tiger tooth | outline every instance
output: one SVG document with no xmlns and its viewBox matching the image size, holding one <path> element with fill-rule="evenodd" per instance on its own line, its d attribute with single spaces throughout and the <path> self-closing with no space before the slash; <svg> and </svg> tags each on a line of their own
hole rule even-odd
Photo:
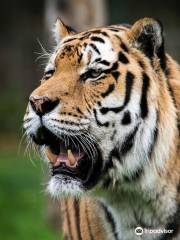
<svg viewBox="0 0 180 240">
<path fill-rule="evenodd" d="M 68 149 L 67 153 L 68 151 L 68 159 L 71 167 L 72 166 L 76 163 L 76 160 L 71 150 L 72 149 Z"/>
<path fill-rule="evenodd" d="M 59 159 L 58 157 L 55 163 L 54 162 L 54 167 L 56 167 L 60 165 L 61 161 L 60 157 Z"/>
<path fill-rule="evenodd" d="M 49 160 L 53 163 L 55 163 L 57 160 L 57 155 L 53 154 L 49 148 L 46 149 L 46 154 Z"/>
</svg>

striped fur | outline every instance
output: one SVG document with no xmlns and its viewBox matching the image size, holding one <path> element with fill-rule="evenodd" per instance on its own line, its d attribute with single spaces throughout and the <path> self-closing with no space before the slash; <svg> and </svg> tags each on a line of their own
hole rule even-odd
<svg viewBox="0 0 180 240">
<path fill-rule="evenodd" d="M 24 125 L 27 135 L 32 137 L 37 143 L 41 141 L 40 151 L 44 159 L 49 162 L 45 151 L 46 139 L 48 135 L 42 132 L 42 128 L 47 129 L 58 138 L 62 137 L 80 141 L 89 154 L 85 164 L 91 167 L 82 169 L 75 178 L 68 178 L 62 174 L 54 173 L 48 184 L 48 191 L 54 196 L 75 196 L 75 198 L 69 197 L 61 201 L 64 218 L 63 230 L 65 239 L 74 240 L 96 240 L 100 239 L 115 240 L 136 240 L 140 239 L 149 240 L 180 240 L 180 134 L 180 67 L 164 50 L 163 28 L 160 22 L 150 18 L 146 18 L 138 21 L 131 27 L 123 25 L 117 25 L 93 29 L 79 34 L 69 30 L 58 20 L 56 24 L 56 31 L 57 48 L 49 59 L 41 85 L 32 92 L 31 97 L 46 96 L 52 101 L 53 105 L 43 104 L 37 111 L 30 102 L 24 120 Z M 140 226 L 145 229 L 173 230 L 171 233 L 144 234 L 140 237 L 135 234 L 134 229 Z M 103 200 L 84 196 L 78 197 L 96 186 L 100 187 Z M 87 173 L 85 177 L 83 173 Z"/>
<path fill-rule="evenodd" d="M 86 240 L 106 239 L 106 237 L 108 233 L 105 226 L 105 221 L 107 221 L 104 215 L 104 220 L 103 218 L 99 217 L 104 214 L 102 208 L 101 204 L 96 200 L 92 200 L 91 198 L 82 198 L 80 199 L 76 199 L 62 200 L 61 204 L 62 206 L 62 210 L 64 218 L 63 229 L 64 235 L 64 239 L 73 240 L 79 240 L 88 239 Z M 96 213 L 101 213 L 101 215 L 100 214 Z"/>
</svg>

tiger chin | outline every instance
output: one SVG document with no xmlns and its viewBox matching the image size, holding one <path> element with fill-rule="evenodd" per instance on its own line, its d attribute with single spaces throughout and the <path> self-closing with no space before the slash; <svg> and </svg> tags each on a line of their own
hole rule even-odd
<svg viewBox="0 0 180 240">
<path fill-rule="evenodd" d="M 180 239 L 180 146 L 179 128 L 180 110 L 180 67 L 165 51 L 162 23 L 152 18 L 142 18 L 133 25 L 114 25 L 93 29 L 79 33 L 68 27 L 58 18 L 55 25 L 54 32 L 56 47 L 49 59 L 40 85 L 31 93 L 24 119 L 24 126 L 27 136 L 33 140 L 38 146 L 43 159 L 50 165 L 51 176 L 48 185 L 48 190 L 52 196 L 80 196 L 99 186 L 106 194 L 107 198 L 102 201 L 97 200 L 94 208 L 87 211 L 96 215 L 92 219 L 102 219 L 104 230 L 108 228 L 106 236 L 94 238 L 95 239 L 121 239 L 125 240 L 140 239 L 139 235 L 135 233 L 135 228 L 140 227 L 151 230 L 160 229 L 161 231 L 154 233 L 141 235 L 141 239 L 149 240 L 156 239 Z M 81 231 L 79 239 L 89 239 L 87 236 L 83 238 L 81 234 L 88 231 Z M 78 201 L 80 212 L 83 199 Z M 99 220 L 96 223 L 93 229 L 99 228 Z M 94 206 L 90 199 L 86 206 Z M 173 230 L 168 234 L 164 229 Z M 77 202 L 74 202 L 77 210 Z"/>
</svg>

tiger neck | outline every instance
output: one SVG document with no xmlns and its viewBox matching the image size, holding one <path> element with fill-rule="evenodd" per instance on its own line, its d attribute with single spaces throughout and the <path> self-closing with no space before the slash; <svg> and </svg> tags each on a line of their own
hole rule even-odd
<svg viewBox="0 0 180 240">
<path fill-rule="evenodd" d="M 105 198 L 109 206 L 116 211 L 114 215 L 119 219 L 119 215 L 123 215 L 125 221 L 139 224 L 143 222 L 145 224 L 149 223 L 148 217 L 150 219 L 150 223 L 156 227 L 167 222 L 171 214 L 173 215 L 176 210 L 176 201 L 174 199 L 171 182 L 174 184 L 174 191 L 177 191 L 178 177 L 175 179 L 172 178 L 173 172 L 177 168 L 176 163 L 177 155 L 176 155 L 179 142 L 177 124 L 176 107 L 168 88 L 165 89 L 161 90 L 159 96 L 160 100 L 157 108 L 149 106 L 147 118 L 139 121 L 132 131 L 126 137 L 126 142 L 119 141 L 118 143 L 111 153 L 112 166 L 103 182 Z M 144 212 L 147 217 L 143 219 L 134 218 L 128 219 L 122 214 L 125 212 L 130 215 L 134 214 L 139 216 L 140 212 Z M 159 220 L 159 216 L 161 216 L 162 220 Z M 172 207 L 173 211 L 168 210 Z M 166 200 L 161 200 L 166 197 Z"/>
</svg>

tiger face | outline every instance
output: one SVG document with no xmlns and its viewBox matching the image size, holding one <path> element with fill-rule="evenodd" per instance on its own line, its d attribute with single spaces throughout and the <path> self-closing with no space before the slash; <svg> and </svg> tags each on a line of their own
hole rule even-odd
<svg viewBox="0 0 180 240">
<path fill-rule="evenodd" d="M 41 155 L 51 166 L 51 177 L 48 184 L 48 189 L 52 195 L 81 193 L 92 188 L 108 175 L 122 180 L 132 176 L 141 166 L 146 159 L 150 156 L 157 133 L 157 128 L 158 88 L 156 82 L 156 73 L 155 68 L 163 68 L 163 41 L 161 25 L 153 19 L 146 18 L 138 21 L 132 27 L 119 25 L 93 29 L 85 32 L 77 33 L 66 26 L 59 18 L 56 23 L 55 34 L 57 45 L 55 51 L 51 56 L 45 69 L 45 73 L 40 85 L 31 93 L 26 113 L 24 119 L 24 126 L 26 133 L 39 147 Z M 132 144 L 136 136 L 138 142 Z M 139 138 L 141 131 L 145 132 Z"/>
</svg>

